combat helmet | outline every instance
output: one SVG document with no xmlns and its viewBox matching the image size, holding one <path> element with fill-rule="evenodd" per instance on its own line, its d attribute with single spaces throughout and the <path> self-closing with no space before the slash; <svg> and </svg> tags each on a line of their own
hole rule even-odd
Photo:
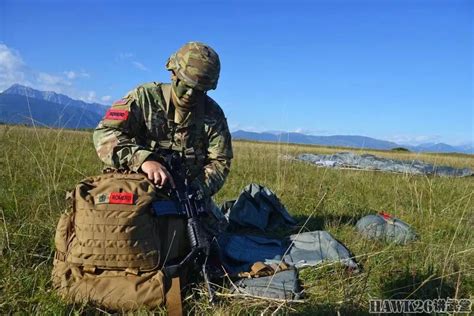
<svg viewBox="0 0 474 316">
<path fill-rule="evenodd" d="M 166 64 L 166 68 L 176 74 L 178 78 L 184 81 L 189 85 L 200 90 L 206 91 L 216 88 L 220 71 L 220 62 L 218 54 L 209 46 L 200 42 L 188 42 L 175 53 L 171 55 Z"/>
</svg>

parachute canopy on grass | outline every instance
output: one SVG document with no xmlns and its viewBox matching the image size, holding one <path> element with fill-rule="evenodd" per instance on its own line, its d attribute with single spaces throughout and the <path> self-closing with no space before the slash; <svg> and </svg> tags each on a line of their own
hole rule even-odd
<svg viewBox="0 0 474 316">
<path fill-rule="evenodd" d="M 340 168 L 347 168 L 365 170 L 372 170 L 390 172 L 414 174 L 427 175 L 433 175 L 449 177 L 459 177 L 474 176 L 474 171 L 467 168 L 460 169 L 447 166 L 437 166 L 418 160 L 399 160 L 379 157 L 369 154 L 358 155 L 350 152 L 343 152 L 330 155 L 318 154 L 300 154 L 294 159 L 311 163 L 321 167 Z"/>
</svg>

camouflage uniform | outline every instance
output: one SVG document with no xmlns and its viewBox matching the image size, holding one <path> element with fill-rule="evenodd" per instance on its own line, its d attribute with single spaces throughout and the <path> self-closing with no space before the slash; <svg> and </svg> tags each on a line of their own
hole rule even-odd
<svg viewBox="0 0 474 316">
<path fill-rule="evenodd" d="M 131 91 L 122 99 L 114 103 L 96 129 L 93 136 L 94 144 L 99 157 L 107 165 L 117 168 L 122 167 L 138 172 L 143 162 L 147 160 L 161 161 L 159 149 L 171 149 L 186 153 L 186 164 L 190 171 L 193 182 L 207 197 L 214 195 L 223 185 L 228 174 L 232 157 L 231 137 L 223 111 L 215 101 L 206 95 L 203 104 L 199 104 L 192 110 L 178 123 L 175 118 L 176 108 L 171 100 L 171 85 L 153 82 L 141 85 Z"/>
</svg>

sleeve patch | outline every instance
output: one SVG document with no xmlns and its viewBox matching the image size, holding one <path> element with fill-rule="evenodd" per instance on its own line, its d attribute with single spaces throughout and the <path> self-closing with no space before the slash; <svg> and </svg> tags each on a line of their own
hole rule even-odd
<svg viewBox="0 0 474 316">
<path fill-rule="evenodd" d="M 128 110 L 123 110 L 115 109 L 111 108 L 106 112 L 105 119 L 110 120 L 120 120 L 120 121 L 129 119 L 128 118 L 129 112 Z"/>
</svg>

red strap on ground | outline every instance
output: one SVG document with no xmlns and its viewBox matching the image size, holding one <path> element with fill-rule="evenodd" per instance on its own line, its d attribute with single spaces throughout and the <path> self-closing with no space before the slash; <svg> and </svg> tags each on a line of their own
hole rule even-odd
<svg viewBox="0 0 474 316">
<path fill-rule="evenodd" d="M 393 217 L 392 215 L 384 212 L 380 212 L 379 215 L 381 215 L 384 219 L 389 220 L 387 219 L 392 219 Z"/>
</svg>

